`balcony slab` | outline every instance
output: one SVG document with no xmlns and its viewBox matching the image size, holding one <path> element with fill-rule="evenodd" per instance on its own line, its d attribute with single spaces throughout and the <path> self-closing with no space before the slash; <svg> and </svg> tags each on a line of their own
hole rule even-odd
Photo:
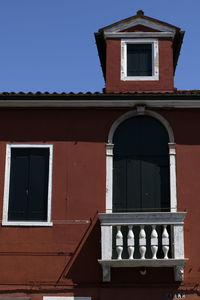
<svg viewBox="0 0 200 300">
<path fill-rule="evenodd" d="M 143 268 L 144 267 L 173 267 L 174 269 L 174 280 L 177 281 L 181 281 L 183 280 L 184 270 L 184 265 L 187 261 L 189 259 L 186 258 L 182 259 L 135 259 L 131 260 L 129 259 L 125 259 L 117 260 L 119 259 L 103 260 L 98 260 L 102 267 L 103 273 L 103 281 L 108 282 L 111 280 L 110 272 L 110 268 L 131 267 L 139 267 Z"/>
</svg>

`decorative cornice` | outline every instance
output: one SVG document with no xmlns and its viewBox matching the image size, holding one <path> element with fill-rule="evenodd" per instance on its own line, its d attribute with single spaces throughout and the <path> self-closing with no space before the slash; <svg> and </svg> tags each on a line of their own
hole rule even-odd
<svg viewBox="0 0 200 300">
<path fill-rule="evenodd" d="M 108 27 L 110 28 L 103 28 L 104 33 L 107 32 L 105 31 L 110 32 L 126 30 L 128 28 L 130 28 L 138 25 L 142 25 L 162 32 L 166 32 L 170 31 L 171 32 L 175 32 L 176 30 L 173 26 L 164 24 L 162 24 L 159 22 L 152 21 L 152 20 L 141 17 L 136 17 L 138 18 L 131 19 L 127 21 L 118 23 L 119 24 L 112 25 Z"/>
<path fill-rule="evenodd" d="M 44 100 L 25 99 L 9 100 L 0 100 L 0 107 L 9 108 L 9 107 L 18 108 L 46 108 L 50 107 L 61 108 L 65 107 L 68 108 L 132 108 L 138 105 L 143 105 L 150 108 L 191 108 L 200 108 L 200 99 L 196 100 L 192 99 L 180 100 L 167 99 L 167 100 L 163 99 L 155 100 L 154 99 L 150 100 L 144 100 L 139 98 L 137 99 L 131 100 L 123 99 L 115 99 L 115 100 L 107 98 L 107 99 L 92 100 L 90 99 L 85 100 L 85 99 L 72 100 L 64 99 L 65 100 L 58 99 L 52 100 L 48 99 Z"/>
<path fill-rule="evenodd" d="M 151 37 L 156 38 L 165 37 L 169 37 L 173 38 L 175 34 L 176 33 L 170 32 L 104 32 L 104 37 L 105 39 L 110 38 L 149 38 Z"/>
</svg>

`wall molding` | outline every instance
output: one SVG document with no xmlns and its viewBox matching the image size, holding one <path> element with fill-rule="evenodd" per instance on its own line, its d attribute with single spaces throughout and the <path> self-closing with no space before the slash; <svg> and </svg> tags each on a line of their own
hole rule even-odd
<svg viewBox="0 0 200 300">
<path fill-rule="evenodd" d="M 174 33 L 170 32 L 105 32 L 104 35 L 105 39 L 110 38 L 152 38 L 150 37 L 156 38 L 165 37 L 169 37 L 173 38 L 174 37 Z"/>
<path fill-rule="evenodd" d="M 153 99 L 149 99 L 145 100 L 141 99 L 141 97 L 150 97 L 151 92 L 148 93 L 144 93 L 137 98 L 139 99 L 132 99 L 137 97 L 137 96 L 133 94 L 132 98 L 128 95 L 131 99 L 123 99 L 123 97 L 118 99 L 108 99 L 114 94 L 108 94 L 108 97 L 105 96 L 105 99 L 93 100 L 95 99 L 79 99 L 74 100 L 65 98 L 66 99 L 57 99 L 53 100 L 47 99 L 41 99 L 37 100 L 29 99 L 28 98 L 23 100 L 22 99 L 14 100 L 6 99 L 8 100 L 0 100 L 0 107 L 5 108 L 47 108 L 51 107 L 60 108 L 66 107 L 67 108 L 133 108 L 138 105 L 144 105 L 150 108 L 168 108 L 175 109 L 173 108 L 183 109 L 187 108 L 190 109 L 194 109 L 199 108 L 200 110 L 200 95 L 196 95 L 199 99 L 195 100 L 187 96 L 187 100 L 182 100 L 168 99 L 166 100 L 161 98 L 157 100 Z M 182 94 L 181 97 L 185 97 Z"/>
</svg>

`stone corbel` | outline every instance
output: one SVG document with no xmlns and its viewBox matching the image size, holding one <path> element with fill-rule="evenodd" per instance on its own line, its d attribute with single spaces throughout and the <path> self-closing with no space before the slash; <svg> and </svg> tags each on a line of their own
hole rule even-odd
<svg viewBox="0 0 200 300">
<path fill-rule="evenodd" d="M 177 281 L 183 281 L 184 277 L 184 266 L 182 265 L 178 265 L 174 267 L 174 280 Z"/>
<path fill-rule="evenodd" d="M 102 265 L 103 277 L 103 282 L 110 282 L 111 281 L 110 270 L 110 266 L 108 265 Z"/>
</svg>

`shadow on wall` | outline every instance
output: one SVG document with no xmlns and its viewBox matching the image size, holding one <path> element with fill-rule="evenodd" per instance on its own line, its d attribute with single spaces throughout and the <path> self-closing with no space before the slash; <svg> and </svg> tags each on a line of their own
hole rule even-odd
<svg viewBox="0 0 200 300">
<path fill-rule="evenodd" d="M 91 226 L 92 228 L 89 227 L 87 231 L 78 246 L 71 259 L 69 263 L 66 267 L 64 271 L 62 280 L 67 279 L 71 279 L 73 283 L 85 283 L 100 282 L 102 278 L 102 274 L 100 264 L 99 266 L 98 260 L 100 257 L 101 246 L 100 243 L 100 226 L 98 216 L 94 220 L 94 226 L 92 223 Z"/>
<path fill-rule="evenodd" d="M 72 256 L 71 260 L 69 262 L 65 267 L 59 281 L 65 282 L 65 279 L 70 279 L 74 284 L 83 283 L 101 283 L 108 285 L 113 284 L 154 284 L 160 284 L 173 285 L 173 289 L 178 289 L 180 284 L 180 283 L 174 281 L 174 272 L 173 268 L 146 268 L 145 272 L 141 272 L 143 268 L 111 268 L 111 283 L 103 283 L 102 280 L 102 270 L 98 260 L 101 256 L 101 247 L 100 238 L 101 240 L 100 224 L 98 218 L 98 213 L 96 215 L 86 231 L 75 251 Z"/>
</svg>

